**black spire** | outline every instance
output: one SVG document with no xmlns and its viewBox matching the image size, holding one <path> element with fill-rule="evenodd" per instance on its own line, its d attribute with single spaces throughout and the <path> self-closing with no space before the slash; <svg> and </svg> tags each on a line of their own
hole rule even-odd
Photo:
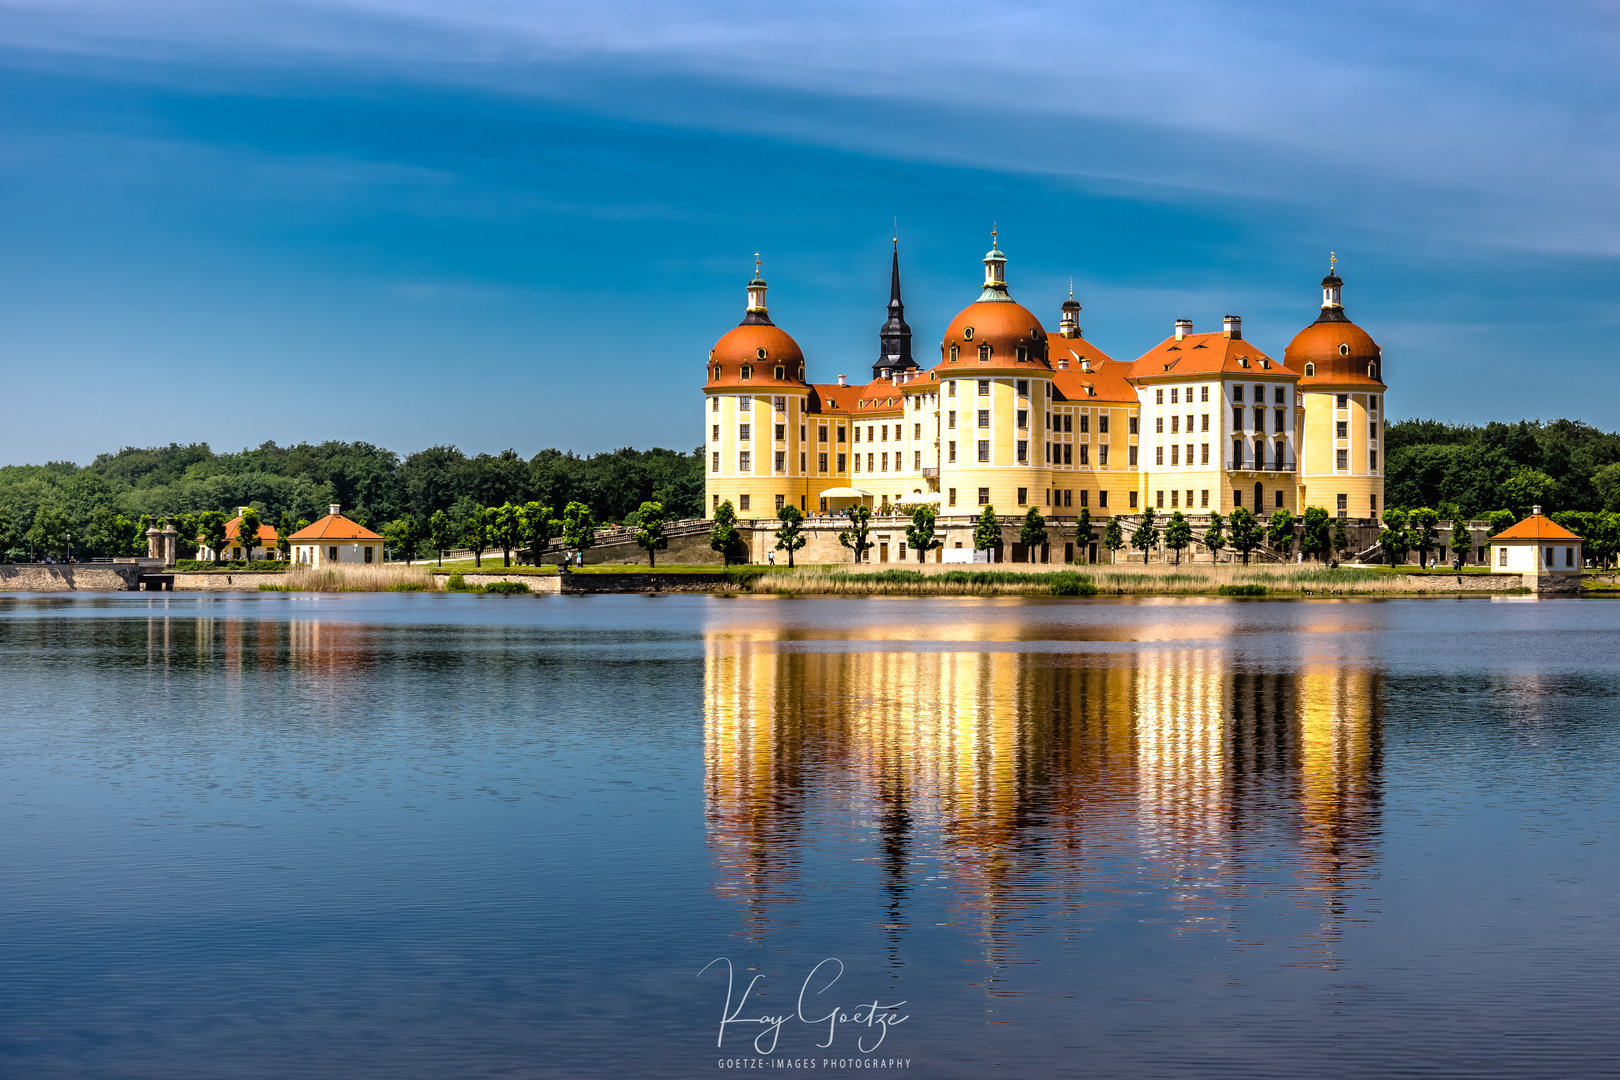
<svg viewBox="0 0 1620 1080">
<path fill-rule="evenodd" d="M 880 331 L 880 358 L 873 366 L 874 378 L 886 378 L 917 368 L 912 356 L 911 343 L 912 331 L 903 316 L 904 307 L 901 297 L 900 274 L 898 260 L 898 244 L 896 238 L 893 257 L 891 277 L 891 296 L 888 306 L 888 318 Z"/>
</svg>

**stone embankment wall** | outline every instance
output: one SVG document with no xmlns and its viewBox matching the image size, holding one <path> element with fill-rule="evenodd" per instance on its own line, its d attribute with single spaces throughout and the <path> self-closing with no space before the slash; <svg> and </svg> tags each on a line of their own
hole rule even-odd
<svg viewBox="0 0 1620 1080">
<path fill-rule="evenodd" d="M 200 573 L 178 573 L 173 576 L 173 591 L 257 591 L 261 584 L 282 585 L 285 580 L 285 574 L 260 572 L 256 573 L 245 572 L 232 574 Z"/>
<path fill-rule="evenodd" d="M 22 564 L 0 564 L 0 591 L 35 592 L 66 592 L 79 591 L 112 592 L 129 591 L 134 589 L 141 571 L 136 565 L 90 563 L 55 565 L 26 563 Z"/>
</svg>

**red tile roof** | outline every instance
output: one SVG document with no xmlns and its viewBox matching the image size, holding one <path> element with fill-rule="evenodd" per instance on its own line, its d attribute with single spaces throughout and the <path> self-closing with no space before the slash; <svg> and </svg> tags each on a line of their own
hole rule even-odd
<svg viewBox="0 0 1620 1080">
<path fill-rule="evenodd" d="M 304 529 L 292 534 L 289 538 L 289 542 L 327 540 L 359 540 L 382 541 L 381 536 L 339 514 L 324 517 Z"/>
<path fill-rule="evenodd" d="M 1247 376 L 1281 376 L 1298 378 L 1300 373 L 1277 361 L 1245 339 L 1228 337 L 1222 332 L 1188 334 L 1178 342 L 1172 335 L 1137 359 L 1131 366 L 1130 377 L 1134 379 L 1165 378 L 1177 379 L 1191 375 L 1236 374 Z"/>
<path fill-rule="evenodd" d="M 259 529 L 257 546 L 274 547 L 277 539 L 274 527 L 261 519 Z M 237 541 L 241 517 L 239 516 L 227 522 L 225 526 L 225 536 L 227 543 Z"/>
<path fill-rule="evenodd" d="M 1500 540 L 1581 540 L 1582 538 L 1541 514 L 1533 514 L 1490 538 L 1491 541 Z"/>
</svg>

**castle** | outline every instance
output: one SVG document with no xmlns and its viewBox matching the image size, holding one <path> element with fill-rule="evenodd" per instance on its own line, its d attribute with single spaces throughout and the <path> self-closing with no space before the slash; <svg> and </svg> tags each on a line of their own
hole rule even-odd
<svg viewBox="0 0 1620 1080">
<path fill-rule="evenodd" d="M 857 502 L 897 513 L 919 502 L 936 504 L 948 548 L 958 547 L 983 506 L 1019 518 L 1032 506 L 1057 525 L 1087 508 L 1094 520 L 1152 509 L 1162 517 L 1179 509 L 1191 518 L 1245 507 L 1258 517 L 1320 505 L 1332 516 L 1377 522 L 1383 494 L 1381 447 L 1384 391 L 1379 345 L 1345 315 L 1335 268 L 1322 280 L 1321 314 L 1290 341 L 1279 361 L 1244 339 L 1238 316 L 1226 316 L 1221 332 L 1194 333 L 1190 320 L 1176 319 L 1173 333 L 1131 362 L 1115 360 L 1084 337 L 1072 288 L 1054 333 L 1009 294 L 1004 256 L 992 236 L 981 293 L 944 330 L 937 364 L 925 369 L 912 356 L 912 331 L 905 321 L 896 242 L 887 317 L 869 383 L 810 383 L 798 343 L 770 319 L 757 262 L 743 321 L 720 338 L 709 354 L 704 392 L 707 445 L 706 514 L 730 500 L 740 518 L 769 519 L 790 503 L 813 518 L 838 515 Z M 1015 557 L 1047 562 L 1050 553 L 1016 552 Z M 1078 560 L 1096 560 L 1095 545 Z"/>
</svg>

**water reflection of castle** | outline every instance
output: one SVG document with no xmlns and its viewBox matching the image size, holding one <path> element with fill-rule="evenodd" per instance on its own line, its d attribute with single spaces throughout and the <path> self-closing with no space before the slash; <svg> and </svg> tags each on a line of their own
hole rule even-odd
<svg viewBox="0 0 1620 1080">
<path fill-rule="evenodd" d="M 1222 899 L 1264 880 L 1320 915 L 1316 937 L 1332 942 L 1352 894 L 1368 880 L 1378 845 L 1383 684 L 1380 671 L 1316 662 L 1284 670 L 1235 670 L 1224 648 L 1155 648 L 1115 653 L 856 651 L 839 642 L 830 651 L 808 652 L 767 630 L 710 633 L 706 661 L 707 807 L 720 887 L 762 928 L 805 895 L 805 843 L 828 841 L 827 827 L 847 831 L 839 840 L 876 844 L 892 930 L 903 930 L 918 863 L 934 859 L 954 889 L 961 918 L 978 926 L 992 958 L 1030 920 L 1080 921 L 1101 904 L 1098 883 L 1142 872 L 1164 885 L 1188 928 L 1225 926 Z"/>
</svg>

